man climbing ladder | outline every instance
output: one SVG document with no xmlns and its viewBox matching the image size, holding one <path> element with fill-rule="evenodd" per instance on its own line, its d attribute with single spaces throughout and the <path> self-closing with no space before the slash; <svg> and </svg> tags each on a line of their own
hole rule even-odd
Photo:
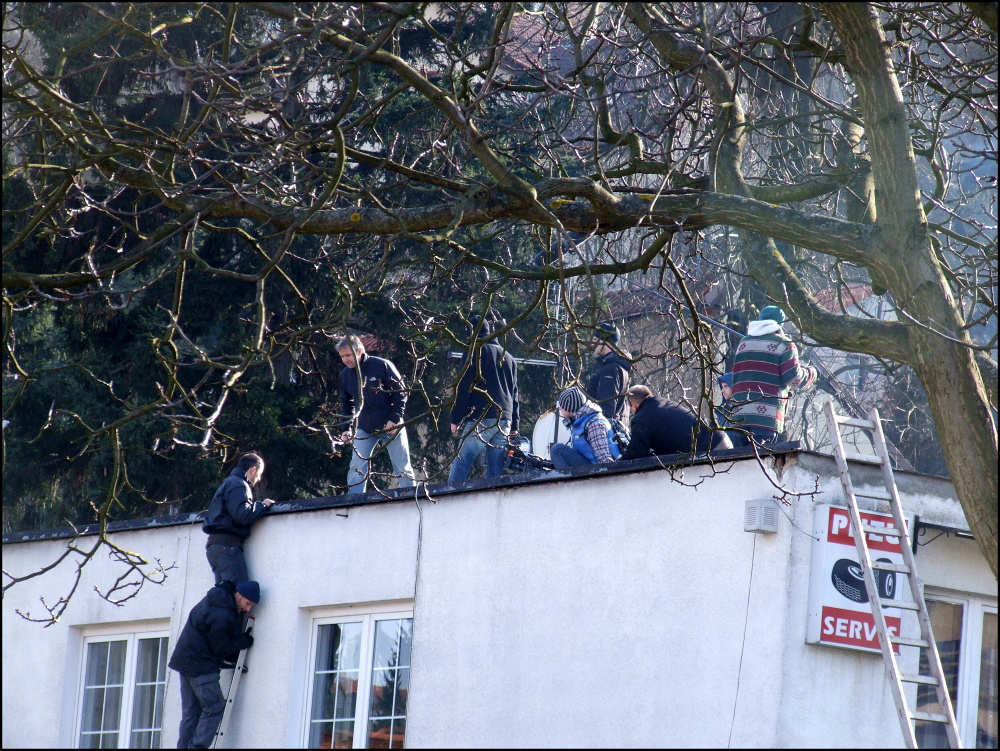
<svg viewBox="0 0 1000 751">
<path fill-rule="evenodd" d="M 168 664 L 180 674 L 182 713 L 178 738 L 178 748 L 208 748 L 213 742 L 227 709 L 227 700 L 223 698 L 219 685 L 220 671 L 227 663 L 238 661 L 234 684 L 238 684 L 246 653 L 238 654 L 254 644 L 250 628 L 244 630 L 243 615 L 248 614 L 260 599 L 260 588 L 256 581 L 243 581 L 235 586 L 226 579 L 209 590 L 205 597 L 192 609 Z M 235 698 L 234 685 L 230 686 L 230 698 Z"/>
</svg>

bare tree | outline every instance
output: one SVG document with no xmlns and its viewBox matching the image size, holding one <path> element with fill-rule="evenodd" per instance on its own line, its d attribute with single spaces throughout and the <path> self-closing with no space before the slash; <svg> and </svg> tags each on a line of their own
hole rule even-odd
<svg viewBox="0 0 1000 751">
<path fill-rule="evenodd" d="M 510 328 L 534 326 L 525 346 L 550 351 L 561 333 L 576 351 L 601 316 L 605 290 L 627 276 L 670 296 L 678 333 L 649 362 L 697 363 L 690 402 L 708 402 L 727 344 L 700 316 L 708 278 L 728 305 L 750 314 L 768 299 L 783 305 L 809 342 L 910 367 L 924 388 L 950 474 L 981 550 L 997 572 L 996 312 L 996 17 L 979 6 L 912 3 L 799 5 L 795 14 L 765 3 L 508 4 L 416 3 L 193 4 L 163 8 L 126 4 L 78 6 L 73 25 L 27 3 L 4 6 L 4 271 L 5 417 L 28 399 L 38 371 L 24 365 L 29 322 L 54 306 L 110 312 L 168 287 L 148 352 L 154 368 L 140 399 L 118 395 L 109 378 L 90 373 L 118 399 L 119 418 L 98 427 L 64 404 L 50 414 L 80 423 L 87 448 L 108 440 L 111 429 L 159 419 L 163 444 L 208 450 L 233 444 L 217 427 L 240 380 L 289 356 L 304 369 L 320 337 L 341 328 L 372 300 L 387 301 L 412 349 L 416 388 L 442 350 L 466 345 L 448 324 L 486 306 L 511 305 Z M 239 297 L 242 313 L 225 342 L 194 331 L 186 296 L 214 289 Z M 894 320 L 820 304 L 816 295 L 864 284 L 891 302 Z M 449 404 L 446 386 L 426 397 L 426 414 L 436 421 Z M 552 314 L 572 278 L 586 294 Z M 55 19 L 68 39 L 52 40 Z"/>
</svg>

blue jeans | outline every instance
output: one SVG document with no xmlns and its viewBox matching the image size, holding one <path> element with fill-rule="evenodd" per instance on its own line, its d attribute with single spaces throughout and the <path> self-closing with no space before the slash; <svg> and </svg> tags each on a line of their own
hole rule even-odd
<svg viewBox="0 0 1000 751">
<path fill-rule="evenodd" d="M 353 448 L 347 475 L 348 494 L 359 494 L 367 491 L 371 460 L 376 450 L 388 444 L 387 449 L 394 473 L 399 478 L 398 487 L 414 487 L 414 475 L 410 459 L 407 433 L 405 427 L 392 432 L 385 432 L 374 436 L 362 429 L 358 428 L 353 443 Z"/>
<path fill-rule="evenodd" d="M 215 577 L 216 586 L 223 580 L 231 581 L 235 585 L 249 578 L 243 550 L 237 546 L 212 544 L 206 547 L 206 556 Z"/>
<path fill-rule="evenodd" d="M 180 724 L 177 748 L 208 748 L 211 744 L 222 720 L 225 707 L 225 701 L 219 685 L 220 674 L 217 672 L 200 675 L 190 675 L 179 672 L 182 707 L 182 718 Z"/>
<path fill-rule="evenodd" d="M 450 468 L 448 482 L 452 487 L 466 481 L 477 460 L 485 454 L 487 467 L 485 477 L 490 478 L 502 476 L 507 447 L 507 438 L 510 432 L 510 419 L 500 418 L 484 418 L 483 422 L 464 421 L 457 432 L 463 439 L 457 455 Z"/>
<path fill-rule="evenodd" d="M 590 465 L 592 463 L 572 446 L 562 443 L 554 443 L 550 449 L 550 455 L 555 469 L 568 469 L 573 467 Z"/>
</svg>

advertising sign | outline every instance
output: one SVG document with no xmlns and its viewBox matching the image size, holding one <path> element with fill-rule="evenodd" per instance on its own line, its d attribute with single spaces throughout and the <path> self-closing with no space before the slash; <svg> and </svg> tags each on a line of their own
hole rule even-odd
<svg viewBox="0 0 1000 751">
<path fill-rule="evenodd" d="M 856 550 L 849 510 L 845 506 L 819 505 L 815 509 L 806 642 L 867 651 L 880 651 L 880 643 Z M 881 600 L 911 600 L 908 581 L 905 575 L 876 569 L 875 576 Z M 867 533 L 867 543 L 873 560 L 904 563 L 898 537 Z M 862 522 L 872 527 L 895 527 L 891 515 L 861 511 Z M 888 631 L 899 635 L 901 623 L 900 610 L 889 609 L 885 611 Z"/>
</svg>

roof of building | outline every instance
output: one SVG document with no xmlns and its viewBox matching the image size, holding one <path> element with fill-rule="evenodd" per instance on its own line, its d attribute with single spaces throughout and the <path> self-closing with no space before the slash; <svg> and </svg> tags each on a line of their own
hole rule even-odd
<svg viewBox="0 0 1000 751">
<path fill-rule="evenodd" d="M 757 460 L 752 448 L 742 447 L 713 453 L 711 458 L 700 456 L 692 460 L 689 454 L 674 454 L 564 470 L 554 470 L 538 474 L 520 474 L 506 475 L 499 478 L 471 480 L 456 488 L 444 483 L 417 486 L 416 490 L 407 488 L 368 492 L 360 495 L 345 495 L 298 499 L 276 502 L 269 514 L 279 514 L 370 505 L 379 503 L 429 500 L 493 488 L 508 488 L 556 482 L 583 480 L 598 476 L 610 476 L 638 472 L 673 470 L 691 466 L 712 465 L 734 460 Z M 108 524 L 108 532 L 113 532 L 203 523 L 204 511 L 113 521 Z M 779 458 L 804 457 L 807 468 L 825 474 L 836 475 L 833 457 L 801 449 L 798 441 L 791 441 L 760 450 L 760 456 L 774 456 Z M 61 539 L 97 534 L 99 524 L 92 523 L 73 527 L 15 532 L 3 536 L 3 544 Z M 951 482 L 946 478 L 896 471 L 896 480 L 902 492 L 910 488 L 928 493 L 928 487 Z M 943 485 L 934 491 L 939 495 L 953 495 Z M 862 467 L 861 471 L 878 472 L 875 468 Z M 880 483 L 879 478 L 873 476 L 871 482 Z"/>
</svg>

